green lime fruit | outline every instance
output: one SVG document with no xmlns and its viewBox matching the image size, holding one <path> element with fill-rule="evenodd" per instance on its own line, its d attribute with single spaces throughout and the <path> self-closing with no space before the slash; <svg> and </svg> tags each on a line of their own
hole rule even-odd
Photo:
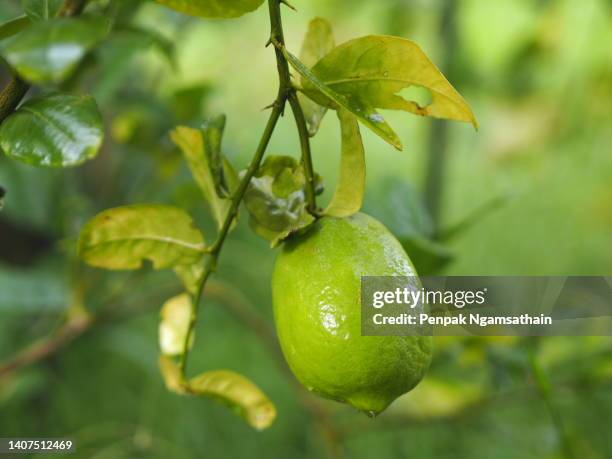
<svg viewBox="0 0 612 459">
<path fill-rule="evenodd" d="M 417 385 L 429 367 L 432 355 L 432 337 L 402 336 L 361 336 L 361 322 L 360 292 L 362 276 L 416 276 L 415 269 L 399 242 L 380 222 L 364 214 L 357 214 L 348 218 L 324 217 L 318 220 L 306 234 L 287 240 L 276 260 L 272 283 L 275 322 L 282 350 L 291 369 L 297 378 L 307 389 L 327 398 L 346 403 L 373 416 L 380 413 L 394 400 Z"/>
</svg>

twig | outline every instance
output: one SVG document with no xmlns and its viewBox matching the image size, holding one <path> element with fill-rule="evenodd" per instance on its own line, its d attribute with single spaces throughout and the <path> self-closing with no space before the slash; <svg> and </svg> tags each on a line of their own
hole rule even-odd
<svg viewBox="0 0 612 459">
<path fill-rule="evenodd" d="M 216 241 L 211 248 L 207 259 L 205 268 L 199 280 L 198 287 L 192 303 L 192 311 L 184 344 L 180 362 L 180 368 L 183 375 L 187 374 L 186 373 L 189 350 L 189 344 L 198 318 L 199 306 L 206 283 L 211 274 L 216 270 L 219 255 L 232 224 L 238 212 L 239 207 L 246 191 L 250 181 L 257 171 L 264 155 L 274 130 L 284 108 L 286 97 L 282 86 L 276 102 L 257 150 L 247 171 L 241 181 L 233 197 L 232 204 L 228 212 L 221 230 Z"/>
<path fill-rule="evenodd" d="M 13 76 L 11 80 L 7 85 L 0 93 L 0 123 L 4 121 L 10 114 L 12 114 L 28 91 L 31 86 L 17 76 Z"/>
<path fill-rule="evenodd" d="M 312 162 L 310 143 L 310 139 L 304 115 L 295 90 L 291 82 L 291 76 L 289 70 L 289 65 L 282 51 L 285 45 L 281 13 L 281 4 L 284 2 L 277 0 L 268 0 L 269 12 L 272 31 L 270 41 L 275 47 L 275 52 L 279 77 L 282 86 L 286 88 L 287 92 L 287 98 L 294 116 L 297 129 L 300 141 L 301 151 L 301 159 L 306 180 L 306 191 L 307 207 L 309 212 L 314 215 L 317 211 L 315 192 L 315 180 Z"/>
<path fill-rule="evenodd" d="M 115 322 L 142 310 L 142 308 L 127 308 L 123 302 L 117 302 L 121 292 L 117 292 L 106 299 L 100 312 L 93 316 L 86 313 L 81 313 L 71 317 L 55 331 L 49 335 L 31 344 L 4 362 L 0 364 L 0 381 L 16 371 L 51 357 L 75 340 L 96 326 Z M 150 293 L 141 304 L 148 306 L 155 304 L 150 297 L 156 297 L 167 290 L 176 291 L 176 282 Z M 129 311 L 128 314 L 122 311 Z"/>
<path fill-rule="evenodd" d="M 293 111 L 299 133 L 302 150 L 302 158 L 307 184 L 306 191 L 309 211 L 315 214 L 316 208 L 313 172 L 308 133 L 303 114 L 293 87 L 292 86 L 288 63 L 281 50 L 284 45 L 284 39 L 280 9 L 281 5 L 280 0 L 268 0 L 271 26 L 270 43 L 274 44 L 279 80 L 279 87 L 276 100 L 273 104 L 271 114 L 256 151 L 247 170 L 232 197 L 232 203 L 215 243 L 209 248 L 203 272 L 198 282 L 196 293 L 193 297 L 192 310 L 184 343 L 179 365 L 182 375 L 186 376 L 189 353 L 189 346 L 198 318 L 201 301 L 205 285 L 212 273 L 216 271 L 219 256 L 230 229 L 236 217 L 243 198 L 251 180 L 259 168 L 262 160 L 278 121 L 284 112 L 285 104 L 289 102 Z"/>
<path fill-rule="evenodd" d="M 289 101 L 295 120 L 300 140 L 301 150 L 301 158 L 306 180 L 306 189 L 307 209 L 311 214 L 316 215 L 318 211 L 316 201 L 316 194 L 315 189 L 316 187 L 314 171 L 312 160 L 309 135 L 303 111 L 296 93 L 293 89 L 289 97 Z"/>
<path fill-rule="evenodd" d="M 0 381 L 15 371 L 45 359 L 59 351 L 65 345 L 78 337 L 90 327 L 93 321 L 86 316 L 81 316 L 69 322 L 61 328 L 58 332 L 47 338 L 43 338 L 32 344 L 24 349 L 7 362 L 0 365 Z"/>
</svg>

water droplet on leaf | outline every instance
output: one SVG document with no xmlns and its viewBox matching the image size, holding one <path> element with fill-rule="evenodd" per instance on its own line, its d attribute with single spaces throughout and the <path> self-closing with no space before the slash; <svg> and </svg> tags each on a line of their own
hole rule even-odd
<svg viewBox="0 0 612 459">
<path fill-rule="evenodd" d="M 368 119 L 371 121 L 378 123 L 380 123 L 384 122 L 384 117 L 381 115 L 376 113 L 374 114 L 368 115 Z"/>
</svg>

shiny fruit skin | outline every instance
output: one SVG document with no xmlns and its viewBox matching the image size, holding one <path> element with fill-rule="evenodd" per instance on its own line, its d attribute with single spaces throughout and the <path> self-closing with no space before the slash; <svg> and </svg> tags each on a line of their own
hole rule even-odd
<svg viewBox="0 0 612 459">
<path fill-rule="evenodd" d="M 305 235 L 293 238 L 285 243 L 276 260 L 273 276 L 273 297 L 275 322 L 282 350 L 291 369 L 299 381 L 308 389 L 324 397 L 349 404 L 360 410 L 373 415 L 380 413 L 394 400 L 414 387 L 423 377 L 431 361 L 432 349 L 431 337 L 393 336 L 361 336 L 360 285 L 361 276 L 416 276 L 413 265 L 400 244 L 380 222 L 364 214 L 357 214 L 347 218 L 322 217 Z"/>
</svg>

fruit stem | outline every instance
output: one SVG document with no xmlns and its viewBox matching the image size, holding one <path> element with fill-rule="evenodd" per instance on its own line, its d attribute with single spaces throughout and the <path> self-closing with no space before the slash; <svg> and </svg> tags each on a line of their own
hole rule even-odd
<svg viewBox="0 0 612 459">
<path fill-rule="evenodd" d="M 283 49 L 285 45 L 281 13 L 281 6 L 284 2 L 281 0 L 268 0 L 271 29 L 271 35 L 270 42 L 274 44 L 281 89 L 285 91 L 294 117 L 300 141 L 301 153 L 301 160 L 306 180 L 306 192 L 307 210 L 313 215 L 317 216 L 317 209 L 315 188 L 316 186 L 310 144 L 310 139 L 303 111 L 297 96 L 296 90 L 291 81 L 291 76 L 289 70 L 289 65 L 283 53 Z"/>
</svg>

